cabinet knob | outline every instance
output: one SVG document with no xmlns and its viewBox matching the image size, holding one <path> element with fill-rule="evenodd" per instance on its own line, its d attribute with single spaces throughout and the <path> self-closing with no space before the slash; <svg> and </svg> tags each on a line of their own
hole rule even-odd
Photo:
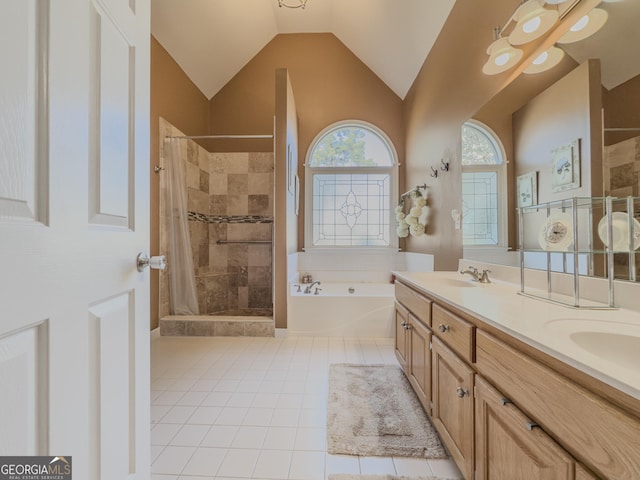
<svg viewBox="0 0 640 480">
<path fill-rule="evenodd" d="M 399 324 L 403 327 L 406 327 L 407 323 L 406 322 L 402 322 Z"/>
<path fill-rule="evenodd" d="M 449 325 L 439 324 L 438 329 L 439 331 L 443 333 L 448 331 L 450 330 L 450 326 Z"/>
<path fill-rule="evenodd" d="M 456 390 L 456 394 L 458 398 L 464 398 L 465 396 L 469 396 L 469 390 L 467 389 L 463 389 L 462 387 L 458 386 Z"/>
<path fill-rule="evenodd" d="M 407 330 L 409 330 L 411 327 L 411 325 L 407 323 L 404 325 L 404 329 Z"/>
<path fill-rule="evenodd" d="M 513 403 L 510 399 L 505 398 L 501 398 L 500 402 L 502 406 L 504 406 L 508 404 Z"/>
</svg>

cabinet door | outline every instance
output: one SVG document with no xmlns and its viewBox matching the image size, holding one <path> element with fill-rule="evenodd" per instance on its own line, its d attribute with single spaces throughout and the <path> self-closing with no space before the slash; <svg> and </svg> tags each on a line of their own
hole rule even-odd
<svg viewBox="0 0 640 480">
<path fill-rule="evenodd" d="M 409 380 L 427 413 L 431 416 L 431 355 L 430 344 L 432 335 L 431 331 L 427 328 L 413 315 L 409 314 L 409 353 L 410 359 L 407 372 Z"/>
<path fill-rule="evenodd" d="M 432 338 L 433 404 L 433 422 L 456 463 L 463 474 L 465 479 L 469 480 L 473 477 L 474 465 L 474 407 L 472 394 L 474 384 L 474 372 L 464 363 L 435 336 Z"/>
<path fill-rule="evenodd" d="M 540 428 L 530 420 L 512 403 L 506 399 L 486 381 L 480 377 L 476 377 L 475 419 L 476 455 L 476 480 L 573 480 L 574 460 Z"/>
<path fill-rule="evenodd" d="M 403 370 L 407 373 L 407 366 L 409 350 L 408 338 L 409 312 L 403 306 L 396 302 L 395 307 L 395 353 L 399 363 Z"/>
</svg>

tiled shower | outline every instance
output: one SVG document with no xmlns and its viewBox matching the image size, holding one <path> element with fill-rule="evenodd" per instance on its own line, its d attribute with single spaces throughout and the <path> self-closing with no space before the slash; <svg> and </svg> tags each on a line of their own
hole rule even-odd
<svg viewBox="0 0 640 480">
<path fill-rule="evenodd" d="M 249 316 L 272 316 L 272 246 L 274 159 L 273 153 L 209 153 L 192 140 L 182 140 L 181 156 L 184 160 L 188 195 L 189 228 L 192 255 L 195 272 L 200 315 Z M 163 273 L 160 284 L 160 319 L 170 314 L 167 277 Z M 160 237 L 161 249 L 166 252 L 166 213 L 161 200 L 160 217 Z M 161 122 L 161 139 L 166 135 L 182 135 L 179 131 L 166 122 Z M 166 195 L 161 181 L 161 199 Z"/>
</svg>

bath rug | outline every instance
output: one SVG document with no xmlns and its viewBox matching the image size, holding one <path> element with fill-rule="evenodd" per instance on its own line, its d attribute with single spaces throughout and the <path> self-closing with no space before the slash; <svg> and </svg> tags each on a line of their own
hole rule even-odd
<svg viewBox="0 0 640 480">
<path fill-rule="evenodd" d="M 327 423 L 327 446 L 329 454 L 345 454 L 365 456 L 402 456 L 438 459 L 448 457 L 436 431 L 428 418 L 412 388 L 401 369 L 394 365 L 365 365 L 335 364 L 330 366 Z"/>
<path fill-rule="evenodd" d="M 457 480 L 455 479 L 448 478 L 430 476 L 410 477 L 405 476 L 387 475 L 368 475 L 346 474 L 330 474 L 328 478 L 331 480 Z"/>
</svg>

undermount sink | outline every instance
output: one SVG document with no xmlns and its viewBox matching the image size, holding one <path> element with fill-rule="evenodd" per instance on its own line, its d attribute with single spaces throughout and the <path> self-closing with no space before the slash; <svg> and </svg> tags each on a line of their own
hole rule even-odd
<svg viewBox="0 0 640 480">
<path fill-rule="evenodd" d="M 640 363 L 640 325 L 631 323 L 573 318 L 556 319 L 546 322 L 546 327 L 552 330 L 555 334 L 567 337 L 578 347 L 593 355 L 622 367 L 635 369 Z"/>
<path fill-rule="evenodd" d="M 580 347 L 589 352 L 602 358 L 624 367 L 637 367 L 640 363 L 640 337 L 638 336 L 615 333 L 585 331 L 583 332 L 576 332 L 570 335 L 571 340 Z"/>
</svg>

